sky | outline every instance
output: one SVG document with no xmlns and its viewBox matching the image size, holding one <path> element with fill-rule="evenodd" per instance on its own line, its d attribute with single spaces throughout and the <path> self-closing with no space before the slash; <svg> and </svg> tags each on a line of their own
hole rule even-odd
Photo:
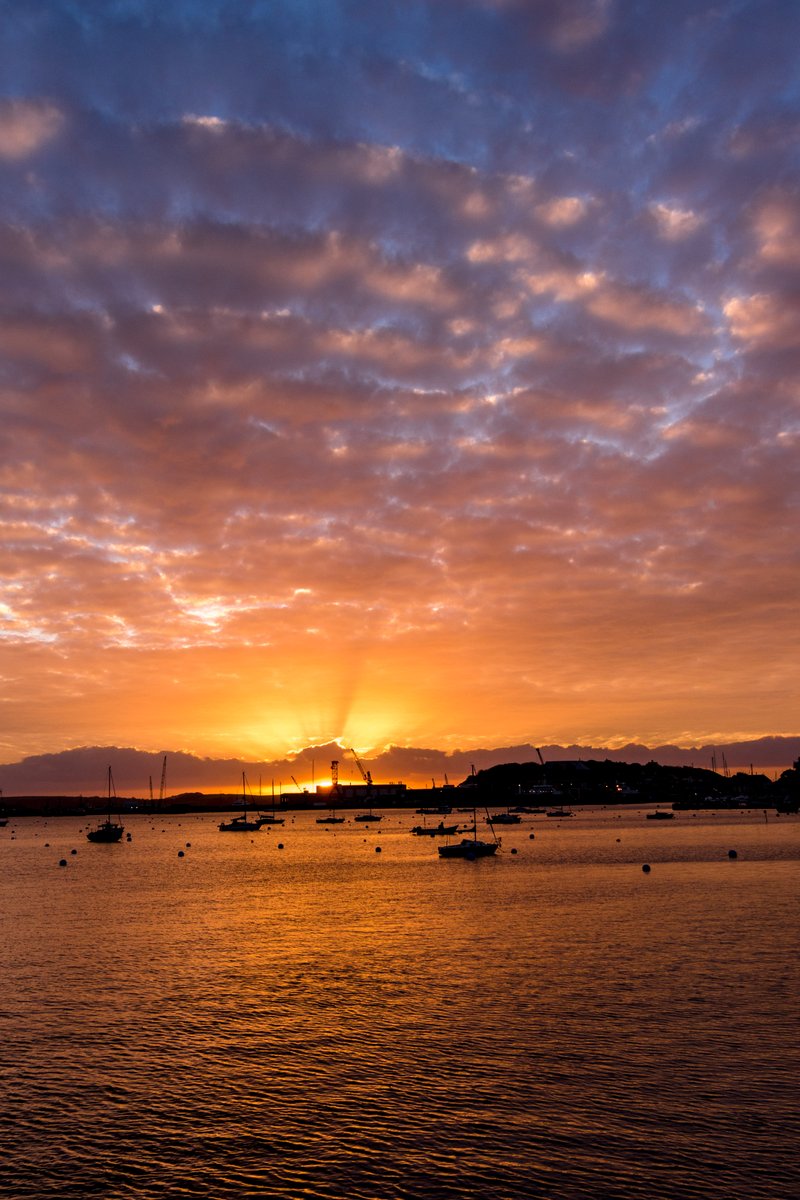
<svg viewBox="0 0 800 1200">
<path fill-rule="evenodd" d="M 520 744 L 691 745 L 798 733 L 798 421 L 800 326 L 800 6 L 793 0 L 422 0 L 96 0 L 0 0 L 0 761 L 102 745 L 263 760 L 337 742 L 369 757 L 394 746 L 451 750 Z"/>
</svg>

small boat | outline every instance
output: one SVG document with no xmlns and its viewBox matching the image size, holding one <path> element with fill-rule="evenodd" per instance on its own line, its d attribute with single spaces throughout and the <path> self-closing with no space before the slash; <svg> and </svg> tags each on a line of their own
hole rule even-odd
<svg viewBox="0 0 800 1200">
<path fill-rule="evenodd" d="M 107 819 L 99 824 L 96 828 L 87 832 L 87 839 L 94 843 L 117 843 L 121 840 L 125 827 L 118 821 L 112 820 L 112 799 L 116 802 L 116 795 L 111 767 L 108 766 L 108 812 Z"/>
<path fill-rule="evenodd" d="M 334 825 L 344 823 L 345 818 L 336 816 L 335 798 L 336 793 L 332 792 L 331 805 L 331 810 L 329 815 L 321 818 L 316 818 L 316 824 L 321 825 Z"/>
<path fill-rule="evenodd" d="M 416 836 L 426 836 L 430 837 L 441 836 L 452 836 L 458 832 L 458 824 L 445 826 L 441 821 L 437 826 L 432 826 L 420 825 L 412 827 L 411 833 Z"/>
<path fill-rule="evenodd" d="M 352 819 L 357 822 L 377 822 L 382 820 L 382 814 L 374 814 L 371 808 L 368 812 L 364 813 L 358 814 Z"/>
<path fill-rule="evenodd" d="M 452 811 L 452 805 L 440 804 L 442 805 L 434 806 L 421 807 L 416 810 L 417 815 L 449 815 Z"/>
<path fill-rule="evenodd" d="M 242 777 L 242 802 L 243 812 L 230 820 L 221 822 L 218 827 L 221 832 L 255 832 L 261 828 L 260 818 L 249 818 L 247 810 L 247 783 L 244 771 Z"/>
<path fill-rule="evenodd" d="M 478 858 L 492 856 L 497 852 L 500 844 L 496 836 L 491 842 L 477 838 L 477 816 L 474 810 L 473 815 L 472 838 L 463 838 L 459 843 L 450 843 L 438 846 L 438 855 L 443 858 L 457 858 L 472 861 Z M 487 812 L 487 821 L 492 826 L 492 820 Z"/>
<path fill-rule="evenodd" d="M 273 780 L 271 811 L 267 814 L 259 812 L 257 819 L 259 826 L 270 825 L 281 825 L 285 823 L 285 819 L 276 814 L 276 804 L 274 786 Z M 261 796 L 261 788 L 259 784 L 259 796 Z"/>
<path fill-rule="evenodd" d="M 459 843 L 452 843 L 439 846 L 438 851 L 440 858 L 462 858 L 471 861 L 477 858 L 494 855 L 498 849 L 498 843 L 485 841 L 475 838 L 465 838 Z"/>
<path fill-rule="evenodd" d="M 504 824 L 509 825 L 521 823 L 521 817 L 515 813 L 509 812 L 489 815 L 485 819 L 488 824 Z"/>
<path fill-rule="evenodd" d="M 674 819 L 674 812 L 671 811 L 659 809 L 651 813 L 646 813 L 646 819 L 651 820 L 659 820 Z"/>
<path fill-rule="evenodd" d="M 572 811 L 562 808 L 557 808 L 547 812 L 545 816 L 553 818 L 561 818 L 572 817 L 573 815 Z"/>
<path fill-rule="evenodd" d="M 229 821 L 221 822 L 218 827 L 220 831 L 229 832 L 253 832 L 259 830 L 261 827 L 259 820 L 250 819 L 246 814 L 234 817 Z"/>
</svg>

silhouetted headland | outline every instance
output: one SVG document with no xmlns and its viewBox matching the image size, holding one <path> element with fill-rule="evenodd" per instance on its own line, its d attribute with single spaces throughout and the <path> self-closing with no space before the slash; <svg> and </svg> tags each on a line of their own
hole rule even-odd
<svg viewBox="0 0 800 1200">
<path fill-rule="evenodd" d="M 274 798 L 275 807 L 287 812 L 329 807 L 333 803 L 342 810 L 359 809 L 366 804 L 385 809 L 425 806 L 499 805 L 532 807 L 538 805 L 662 805 L 679 811 L 726 808 L 773 808 L 781 814 L 800 811 L 800 758 L 776 780 L 757 772 L 720 773 L 705 768 L 617 762 L 604 760 L 504 763 L 471 774 L 459 783 L 420 789 L 408 788 L 403 784 L 347 783 L 335 787 L 320 785 L 315 790 L 284 791 Z M 234 810 L 241 807 L 241 793 L 187 791 L 152 800 L 120 796 L 117 801 L 120 811 L 179 813 Z M 33 795 L 3 797 L 2 815 L 72 816 L 93 814 L 107 807 L 107 799 L 101 796 Z M 274 802 L 268 796 L 257 796 L 250 799 L 251 806 L 268 810 Z"/>
</svg>

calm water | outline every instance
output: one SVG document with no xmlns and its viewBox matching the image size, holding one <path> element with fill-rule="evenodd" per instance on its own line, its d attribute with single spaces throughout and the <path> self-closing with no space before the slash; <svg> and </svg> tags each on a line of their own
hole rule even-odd
<svg viewBox="0 0 800 1200">
<path fill-rule="evenodd" d="M 800 829 L 798 818 L 736 812 L 650 823 L 636 810 L 590 810 L 563 822 L 536 816 L 503 835 L 503 854 L 480 862 L 439 861 L 434 840 L 410 837 L 411 812 L 389 814 L 379 826 L 319 827 L 309 813 L 251 836 L 219 833 L 215 816 L 126 817 L 133 841 L 116 846 L 90 845 L 79 820 L 15 820 L 0 832 L 0 943 L 4 975 L 0 1006 L 0 1193 L 3 1197 L 208 1198 L 491 1198 L 786 1199 L 800 1195 L 797 1162 L 799 1052 L 797 923 Z"/>
</svg>

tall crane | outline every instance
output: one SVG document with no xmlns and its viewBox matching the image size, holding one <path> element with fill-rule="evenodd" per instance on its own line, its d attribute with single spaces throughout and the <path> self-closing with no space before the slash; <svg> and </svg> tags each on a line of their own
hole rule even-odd
<svg viewBox="0 0 800 1200">
<path fill-rule="evenodd" d="M 378 822 L 383 819 L 381 815 L 372 812 L 372 794 L 373 786 L 371 774 L 365 767 L 355 750 L 351 748 L 346 749 L 353 757 L 366 786 L 366 802 L 368 806 L 368 812 L 359 814 L 354 817 L 354 820 L 358 822 Z"/>
<path fill-rule="evenodd" d="M 159 798 L 160 802 L 163 802 L 165 798 L 166 788 L 166 779 L 167 757 L 165 754 L 163 760 L 160 785 Z"/>
<path fill-rule="evenodd" d="M 372 780 L 370 772 L 366 770 L 362 762 L 356 752 L 353 748 L 348 748 L 348 752 L 352 755 L 363 779 L 368 788 L 372 788 Z"/>
</svg>

